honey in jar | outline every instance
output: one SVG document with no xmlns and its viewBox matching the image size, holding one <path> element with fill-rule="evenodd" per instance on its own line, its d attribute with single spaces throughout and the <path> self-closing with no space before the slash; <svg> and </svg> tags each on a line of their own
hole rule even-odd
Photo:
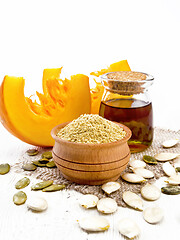
<svg viewBox="0 0 180 240">
<path fill-rule="evenodd" d="M 152 103 L 149 99 L 148 90 L 148 86 L 152 85 L 153 77 L 147 74 L 136 72 L 116 72 L 102 75 L 102 82 L 105 88 L 104 94 L 101 103 L 99 114 L 103 117 L 109 120 L 118 122 L 122 123 L 130 128 L 132 132 L 132 136 L 128 143 L 132 153 L 139 152 L 144 150 L 151 145 L 153 138 L 153 116 Z"/>
</svg>

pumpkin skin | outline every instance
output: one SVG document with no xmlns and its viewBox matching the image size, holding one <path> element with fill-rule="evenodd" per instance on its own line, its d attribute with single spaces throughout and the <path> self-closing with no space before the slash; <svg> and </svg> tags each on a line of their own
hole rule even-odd
<svg viewBox="0 0 180 240">
<path fill-rule="evenodd" d="M 94 78 L 94 80 L 96 83 L 96 87 L 92 89 L 91 90 L 91 113 L 95 114 L 99 114 L 99 110 L 101 102 L 102 97 L 104 92 L 104 88 L 100 82 L 97 82 Z M 98 77 L 103 74 L 110 72 L 121 71 L 131 71 L 131 70 L 127 61 L 128 60 L 123 60 L 112 64 L 108 67 L 105 69 L 101 69 L 100 71 L 92 72 L 91 75 Z"/>
<path fill-rule="evenodd" d="M 91 100 L 89 84 L 89 78 L 86 76 L 81 74 L 73 75 L 70 80 L 66 79 L 64 80 L 58 79 L 61 69 L 49 69 L 44 72 L 43 81 L 43 89 L 46 93 L 42 94 L 37 92 L 40 103 L 34 102 L 31 99 L 24 96 L 24 90 L 25 80 L 21 77 L 15 77 L 5 76 L 5 77 L 0 87 L 0 118 L 2 123 L 7 130 L 15 136 L 27 143 L 38 146 L 50 147 L 54 145 L 54 141 L 51 136 L 50 133 L 53 127 L 64 122 L 71 121 L 76 118 L 85 113 L 90 113 L 91 105 Z"/>
</svg>

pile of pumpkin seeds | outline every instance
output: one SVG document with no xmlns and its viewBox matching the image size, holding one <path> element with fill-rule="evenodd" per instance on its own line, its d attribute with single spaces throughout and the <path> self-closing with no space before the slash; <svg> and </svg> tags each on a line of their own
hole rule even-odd
<svg viewBox="0 0 180 240">
<path fill-rule="evenodd" d="M 151 224 L 155 224 L 161 222 L 164 216 L 163 211 L 160 207 L 154 206 L 144 208 L 144 203 L 143 199 L 150 201 L 155 201 L 160 198 L 161 192 L 165 194 L 173 195 L 180 194 L 180 176 L 178 173 L 180 169 L 180 158 L 177 158 L 180 154 L 172 153 L 164 153 L 159 153 L 152 157 L 153 156 L 144 155 L 142 160 L 131 160 L 129 163 L 129 169 L 133 172 L 127 172 L 121 175 L 121 178 L 125 181 L 136 184 L 144 183 L 149 179 L 154 178 L 154 173 L 146 168 L 146 164 L 155 165 L 159 162 L 162 162 L 162 168 L 164 172 L 168 177 L 165 181 L 168 185 L 160 189 L 153 184 L 147 183 L 141 187 L 140 194 L 141 192 L 141 197 L 135 193 L 130 191 L 125 191 L 123 194 L 123 200 L 129 207 L 139 211 L 143 211 L 143 217 L 145 221 Z M 81 206 L 87 209 L 97 207 L 98 211 L 105 214 L 114 213 L 117 209 L 117 205 L 114 199 L 110 198 L 109 195 L 114 192 L 120 189 L 120 184 L 117 182 L 109 182 L 102 185 L 102 190 L 109 196 L 99 200 L 97 196 L 91 194 L 87 194 L 82 197 L 79 202 Z M 108 230 L 110 226 L 108 220 L 101 216 L 89 216 L 78 221 L 81 228 L 87 231 L 91 231 L 95 232 Z M 140 230 L 135 221 L 129 218 L 124 218 L 119 221 L 118 228 L 119 232 L 126 237 L 132 239 L 140 235 Z M 178 139 L 167 141 L 162 144 L 165 148 L 169 148 L 174 146 L 178 143 Z M 174 160 L 173 165 L 169 161 Z"/>
<path fill-rule="evenodd" d="M 47 152 L 42 153 L 41 158 L 39 160 L 35 160 L 30 163 L 26 163 L 21 167 L 26 171 L 33 171 L 37 169 L 37 167 L 43 167 L 52 168 L 56 168 L 55 162 L 52 159 L 52 153 L 51 151 L 47 151 Z M 28 149 L 26 153 L 30 156 L 35 156 L 39 154 L 39 151 L 36 149 Z"/>
</svg>

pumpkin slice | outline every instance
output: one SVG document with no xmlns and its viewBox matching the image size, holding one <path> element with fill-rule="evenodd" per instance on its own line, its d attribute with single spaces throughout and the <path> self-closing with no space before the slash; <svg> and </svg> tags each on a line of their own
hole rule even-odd
<svg viewBox="0 0 180 240">
<path fill-rule="evenodd" d="M 61 123 L 73 120 L 74 119 L 85 113 L 90 113 L 91 104 L 89 82 L 89 78 L 86 76 L 81 74 L 73 75 L 69 81 L 68 79 L 62 80 L 57 78 L 57 76 L 60 72 L 59 68 L 57 71 L 52 71 L 53 75 L 49 74 L 51 71 L 45 71 L 46 79 L 46 89 L 43 88 L 46 94 L 36 93 L 39 98 L 39 104 L 36 100 L 34 103 L 31 99 L 24 96 L 24 88 L 25 80 L 21 77 L 15 77 L 5 76 L 5 77 L 0 87 L 0 118 L 2 123 L 6 128 L 7 130 L 20 139 L 30 144 L 40 146 L 53 146 L 54 141 L 51 137 L 50 133 L 53 127 Z"/>
<path fill-rule="evenodd" d="M 99 114 L 99 110 L 102 97 L 104 92 L 104 88 L 100 82 L 97 82 L 94 78 L 95 84 L 96 82 L 96 87 L 91 89 L 91 113 L 95 114 Z M 98 77 L 103 74 L 110 72 L 119 71 L 131 71 L 131 70 L 127 61 L 128 60 L 124 60 L 117 62 L 110 65 L 110 66 L 105 69 L 101 69 L 100 71 L 92 72 L 90 74 L 96 77 Z"/>
</svg>

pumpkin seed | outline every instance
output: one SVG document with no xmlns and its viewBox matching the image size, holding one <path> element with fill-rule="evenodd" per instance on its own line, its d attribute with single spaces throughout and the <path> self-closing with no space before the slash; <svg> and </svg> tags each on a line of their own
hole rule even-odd
<svg viewBox="0 0 180 240">
<path fill-rule="evenodd" d="M 130 191 L 127 191 L 123 193 L 123 199 L 126 204 L 131 207 L 137 210 L 138 210 L 142 211 L 143 209 L 143 202 L 141 198 L 136 194 Z"/>
<path fill-rule="evenodd" d="M 118 224 L 118 229 L 120 233 L 130 239 L 132 239 L 140 235 L 140 230 L 136 223 L 132 220 L 128 218 L 123 218 L 125 219 L 120 220 Z"/>
<path fill-rule="evenodd" d="M 159 199 L 159 198 L 161 194 L 161 192 L 155 185 L 147 183 L 146 185 L 141 188 L 141 194 L 143 198 L 147 200 L 154 201 L 158 199 Z"/>
<path fill-rule="evenodd" d="M 146 208 L 143 212 L 143 216 L 146 222 L 153 224 L 160 222 L 163 219 L 164 215 L 162 209 L 158 207 L 150 207 Z"/>
<path fill-rule="evenodd" d="M 134 173 L 123 173 L 125 174 L 121 175 L 122 179 L 123 179 L 128 182 L 133 183 L 139 183 L 144 182 L 147 180 L 145 179 L 141 176 Z"/>
<path fill-rule="evenodd" d="M 30 198 L 29 198 L 27 202 L 27 207 L 32 210 L 34 211 L 38 211 L 38 212 L 46 210 L 48 206 L 47 202 L 44 198 L 38 197 L 34 197 L 34 196 Z"/>
<path fill-rule="evenodd" d="M 144 168 L 146 165 L 147 164 L 143 161 L 139 160 L 131 160 L 129 163 L 129 165 L 133 168 Z"/>
<path fill-rule="evenodd" d="M 41 190 L 53 184 L 53 181 L 52 180 L 48 180 L 46 181 L 40 182 L 36 184 L 31 186 L 31 190 Z"/>
<path fill-rule="evenodd" d="M 30 181 L 30 179 L 26 177 L 25 177 L 21 179 L 15 184 L 15 188 L 17 189 L 21 189 L 24 188 L 29 185 Z"/>
<path fill-rule="evenodd" d="M 37 161 L 33 161 L 33 163 L 35 166 L 42 167 L 46 167 L 46 164 L 44 163 L 40 163 L 38 159 Z"/>
<path fill-rule="evenodd" d="M 40 152 L 36 149 L 30 149 L 25 152 L 30 156 L 34 156 L 38 154 Z"/>
<path fill-rule="evenodd" d="M 82 196 L 79 202 L 82 207 L 86 208 L 86 209 L 95 207 L 97 204 L 97 203 L 99 200 L 97 196 L 90 194 L 86 194 Z"/>
<path fill-rule="evenodd" d="M 176 170 L 175 169 L 169 162 L 164 162 L 166 163 L 163 163 L 162 167 L 164 172 L 165 172 L 166 175 L 171 176 L 176 174 Z"/>
<path fill-rule="evenodd" d="M 180 175 L 174 175 L 170 177 L 169 177 L 165 182 L 171 185 L 179 185 L 180 183 Z"/>
<path fill-rule="evenodd" d="M 169 148 L 175 146 L 179 141 L 179 139 L 172 139 L 164 141 L 162 145 L 164 146 L 162 147 Z"/>
<path fill-rule="evenodd" d="M 152 164 L 156 165 L 157 163 L 156 159 L 154 157 L 146 155 L 144 155 L 143 158 L 144 161 L 149 164 Z"/>
<path fill-rule="evenodd" d="M 172 160 L 178 156 L 180 155 L 176 153 L 172 153 L 166 152 L 168 153 L 163 152 L 158 154 L 157 154 L 154 156 L 156 160 L 163 162 L 166 161 Z"/>
<path fill-rule="evenodd" d="M 10 165 L 7 163 L 3 164 L 0 164 L 0 174 L 2 175 L 7 174 L 10 170 Z"/>
<path fill-rule="evenodd" d="M 49 162 L 49 159 L 45 158 L 43 158 L 38 161 L 42 164 L 45 164 Z"/>
<path fill-rule="evenodd" d="M 180 167 L 176 167 L 175 170 L 178 172 L 180 172 Z"/>
<path fill-rule="evenodd" d="M 111 193 L 116 191 L 120 188 L 120 184 L 117 182 L 108 182 L 102 185 L 102 190 L 108 194 L 112 194 Z"/>
<path fill-rule="evenodd" d="M 141 176 L 145 178 L 153 178 L 154 177 L 154 173 L 151 171 L 147 169 L 143 168 L 131 168 L 132 171 L 136 174 Z"/>
<path fill-rule="evenodd" d="M 56 168 L 57 167 L 54 161 L 53 160 L 49 162 L 45 165 L 49 168 Z"/>
<path fill-rule="evenodd" d="M 42 154 L 42 158 L 45 159 L 43 158 L 47 159 L 51 159 L 52 157 L 52 152 L 48 151 L 43 153 Z"/>
<path fill-rule="evenodd" d="M 162 193 L 170 195 L 176 195 L 180 194 L 180 186 L 165 186 L 167 187 L 162 187 L 161 189 Z"/>
<path fill-rule="evenodd" d="M 61 190 L 65 188 L 66 186 L 63 184 L 59 185 L 57 184 L 52 184 L 54 185 L 50 185 L 50 186 L 43 189 L 42 191 L 45 192 L 52 192 Z"/>
<path fill-rule="evenodd" d="M 174 166 L 175 168 L 180 167 L 180 157 L 176 157 L 178 158 L 174 159 L 173 164 L 174 162 Z"/>
<path fill-rule="evenodd" d="M 31 163 L 27 163 L 23 165 L 22 168 L 26 171 L 33 171 L 37 169 L 37 167 L 33 164 Z"/>
<path fill-rule="evenodd" d="M 22 192 L 24 191 L 21 191 L 17 192 L 15 195 L 14 193 L 13 200 L 14 204 L 19 205 L 21 205 L 25 203 L 27 199 L 27 197 L 26 193 Z"/>
<path fill-rule="evenodd" d="M 99 212 L 107 214 L 114 213 L 117 209 L 117 204 L 115 200 L 111 198 L 103 198 L 99 200 L 97 204 L 97 208 Z"/>
<path fill-rule="evenodd" d="M 88 216 L 90 217 L 82 218 L 82 219 L 78 221 L 81 228 L 87 231 L 99 232 L 102 231 L 108 230 L 110 226 L 108 220 L 105 218 L 101 216 Z"/>
</svg>

